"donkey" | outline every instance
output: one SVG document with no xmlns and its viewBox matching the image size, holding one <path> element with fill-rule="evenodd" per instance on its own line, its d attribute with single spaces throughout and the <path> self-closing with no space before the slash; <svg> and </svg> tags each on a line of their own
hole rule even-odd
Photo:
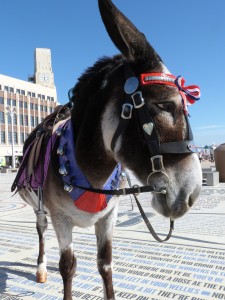
<svg viewBox="0 0 225 300">
<path fill-rule="evenodd" d="M 136 194 L 147 189 L 153 191 L 152 206 L 159 213 L 174 220 L 184 215 L 193 204 L 199 195 L 202 181 L 200 164 L 197 155 L 190 150 L 189 143 L 192 138 L 187 112 L 187 102 L 193 103 L 198 98 L 199 92 L 197 86 L 184 87 L 184 78 L 172 76 L 160 57 L 148 42 L 145 37 L 118 9 L 110 0 L 98 0 L 99 9 L 103 22 L 110 37 L 121 53 L 111 58 L 105 57 L 99 60 L 82 75 L 71 92 L 69 113 L 62 113 L 60 118 L 58 113 L 52 116 L 51 135 L 41 124 L 24 147 L 24 159 L 12 189 L 16 187 L 22 198 L 34 208 L 37 216 L 37 229 L 39 236 L 39 252 L 37 274 L 37 282 L 45 282 L 47 278 L 46 259 L 44 248 L 44 236 L 47 226 L 47 215 L 50 217 L 56 233 L 60 250 L 59 270 L 64 284 L 64 300 L 72 300 L 72 281 L 76 268 L 76 258 L 73 250 L 72 231 L 74 226 L 86 227 L 94 225 L 97 241 L 97 266 L 103 282 L 104 292 L 104 299 L 115 299 L 112 280 L 112 238 L 117 216 L 119 197 L 112 197 L 113 192 L 118 190 L 123 184 L 120 180 L 121 168 L 131 170 L 144 187 L 135 186 L 132 191 Z M 31 172 L 22 180 L 23 171 L 27 173 L 30 158 L 26 159 L 26 153 L 33 153 L 28 148 L 35 144 L 40 151 L 35 151 L 37 162 L 45 160 L 45 165 L 51 155 L 47 171 L 43 170 L 44 182 L 35 185 L 34 181 L 38 182 L 37 176 Z M 77 166 L 79 176 L 74 174 L 72 162 Z M 113 191 L 108 195 L 104 195 L 104 189 Z M 41 136 L 42 144 L 38 146 Z M 65 107 L 59 109 L 65 112 Z M 126 194 L 124 186 L 122 192 Z"/>
</svg>

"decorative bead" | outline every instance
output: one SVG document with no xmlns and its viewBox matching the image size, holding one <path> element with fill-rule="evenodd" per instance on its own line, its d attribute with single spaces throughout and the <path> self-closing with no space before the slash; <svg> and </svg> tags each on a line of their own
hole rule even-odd
<svg viewBox="0 0 225 300">
<path fill-rule="evenodd" d="M 65 130 L 64 129 L 59 127 L 60 128 L 57 128 L 55 132 L 57 136 L 62 136 L 64 134 Z"/>
<path fill-rule="evenodd" d="M 127 178 L 126 173 L 122 171 L 119 176 L 120 181 L 125 181 Z"/>
<path fill-rule="evenodd" d="M 69 174 L 69 166 L 70 162 L 68 161 L 66 162 L 64 163 L 66 164 L 61 165 L 59 169 L 59 173 L 63 176 L 65 176 Z"/>
<path fill-rule="evenodd" d="M 65 156 L 67 144 L 63 144 L 65 145 L 60 145 L 57 150 L 57 155 L 63 156 L 64 154 Z"/>
<path fill-rule="evenodd" d="M 73 190 L 73 186 L 69 184 L 65 183 L 64 186 L 64 190 L 69 193 Z"/>
</svg>

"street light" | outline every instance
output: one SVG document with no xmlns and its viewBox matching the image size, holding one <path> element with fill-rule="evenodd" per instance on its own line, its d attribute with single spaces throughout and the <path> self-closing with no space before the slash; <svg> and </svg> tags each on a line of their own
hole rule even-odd
<svg viewBox="0 0 225 300">
<path fill-rule="evenodd" d="M 16 107 L 11 105 L 12 106 L 8 105 L 6 107 L 6 114 L 11 117 L 11 126 L 12 142 L 12 168 L 15 168 L 15 161 L 14 144 L 14 115 L 16 115 Z"/>
</svg>

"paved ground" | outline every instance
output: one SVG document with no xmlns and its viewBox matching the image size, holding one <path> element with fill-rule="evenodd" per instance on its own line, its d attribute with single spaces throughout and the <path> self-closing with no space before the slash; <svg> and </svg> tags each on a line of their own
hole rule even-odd
<svg viewBox="0 0 225 300">
<path fill-rule="evenodd" d="M 115 233 L 114 244 L 114 283 L 117 299 L 150 300 L 168 299 L 183 300 L 225 299 L 225 184 L 221 183 L 213 187 L 204 186 L 201 195 L 192 210 L 185 216 L 175 222 L 175 230 L 172 238 L 166 243 L 161 244 L 153 240 L 142 221 L 135 204 L 133 208 L 130 197 L 121 199 L 118 221 Z M 48 282 L 44 284 L 37 284 L 35 280 L 38 239 L 35 228 L 35 217 L 31 208 L 26 205 L 18 196 L 11 197 L 10 187 L 15 175 L 9 174 L 0 174 L 0 299 L 15 300 L 21 299 L 28 300 L 36 299 L 45 300 L 57 300 L 62 299 L 62 281 L 58 272 L 58 247 L 54 232 L 50 224 L 47 237 L 48 275 Z M 102 299 L 102 286 L 100 277 L 96 269 L 95 256 L 96 250 L 93 229 L 74 229 L 74 244 L 78 263 L 77 274 L 73 285 L 74 299 L 90 299 L 95 300 Z M 140 199 L 156 231 L 163 237 L 168 231 L 168 220 L 160 216 L 150 208 L 149 200 L 146 195 Z M 203 162 L 201 167 L 206 167 L 211 164 Z"/>
</svg>

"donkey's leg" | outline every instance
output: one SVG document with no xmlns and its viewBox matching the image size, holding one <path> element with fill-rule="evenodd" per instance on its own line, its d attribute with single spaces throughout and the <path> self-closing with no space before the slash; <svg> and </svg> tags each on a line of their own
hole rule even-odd
<svg viewBox="0 0 225 300">
<path fill-rule="evenodd" d="M 115 207 L 108 216 L 102 219 L 95 224 L 95 229 L 97 240 L 97 261 L 98 269 L 103 281 L 104 299 L 111 300 L 115 299 L 112 280 L 112 242 L 113 230 L 115 225 L 117 213 L 117 207 Z"/>
<path fill-rule="evenodd" d="M 61 218 L 61 216 L 56 219 L 52 218 L 52 222 L 57 235 L 60 251 L 60 255 L 59 268 L 61 276 L 62 276 L 64 288 L 64 300 L 72 300 L 72 281 L 75 274 L 76 268 L 76 257 L 74 256 L 72 238 L 72 231 L 73 227 L 72 222 L 70 224 L 69 219 L 65 218 Z"/>
<path fill-rule="evenodd" d="M 47 262 L 45 254 L 45 241 L 44 234 L 47 228 L 47 226 L 48 224 L 46 215 L 44 213 L 38 214 L 39 213 L 36 214 L 37 218 L 36 223 L 36 227 L 39 237 L 39 252 L 38 261 L 37 259 L 38 266 L 36 276 L 36 280 L 38 283 L 42 283 L 46 282 L 47 278 L 47 271 L 46 264 Z"/>
</svg>

